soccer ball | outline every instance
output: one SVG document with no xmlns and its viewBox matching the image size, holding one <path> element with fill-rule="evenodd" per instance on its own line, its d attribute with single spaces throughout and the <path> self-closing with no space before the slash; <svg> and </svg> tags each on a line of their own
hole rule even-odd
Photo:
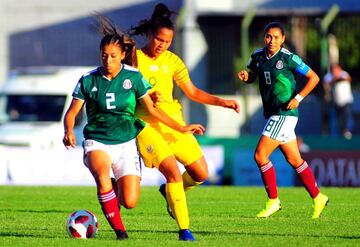
<svg viewBox="0 0 360 247">
<path fill-rule="evenodd" d="M 98 230 L 98 222 L 96 217 L 91 211 L 87 210 L 77 210 L 70 214 L 70 215 L 67 220 L 66 225 L 66 230 L 70 237 L 84 239 L 96 237 L 95 236 Z"/>
</svg>

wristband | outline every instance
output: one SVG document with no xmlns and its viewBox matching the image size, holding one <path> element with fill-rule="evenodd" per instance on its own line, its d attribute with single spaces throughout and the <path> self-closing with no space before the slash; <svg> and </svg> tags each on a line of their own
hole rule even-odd
<svg viewBox="0 0 360 247">
<path fill-rule="evenodd" d="M 298 93 L 295 97 L 296 100 L 300 103 L 303 99 L 304 97 L 299 94 Z"/>
</svg>

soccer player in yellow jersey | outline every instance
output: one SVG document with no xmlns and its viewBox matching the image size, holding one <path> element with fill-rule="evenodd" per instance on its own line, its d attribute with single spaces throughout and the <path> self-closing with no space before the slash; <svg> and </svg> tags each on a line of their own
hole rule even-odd
<svg viewBox="0 0 360 247">
<path fill-rule="evenodd" d="M 72 102 L 64 117 L 64 133 L 63 143 L 68 148 L 75 147 L 76 139 L 73 130 L 76 117 L 84 106 L 86 108 L 87 122 L 83 132 L 85 140 L 83 141 L 84 157 L 84 163 L 88 168 L 96 181 L 98 199 L 104 214 L 119 240 L 127 239 L 128 235 L 122 221 L 119 209 L 119 204 L 126 208 L 134 208 L 139 198 L 141 170 L 139 164 L 139 157 L 136 136 L 141 136 L 145 133 L 149 133 L 152 129 L 135 115 L 136 106 L 141 103 L 150 114 L 164 123 L 180 132 L 202 134 L 204 128 L 198 124 L 191 124 L 187 126 L 183 126 L 169 117 L 160 110 L 154 107 L 152 100 L 148 92 L 151 86 L 138 70 L 132 66 L 136 65 L 136 55 L 135 42 L 117 28 L 108 17 L 99 15 L 99 32 L 103 36 L 100 43 L 100 51 L 102 66 L 98 67 L 82 76 L 74 89 Z M 166 178 L 171 178 L 178 173 L 170 166 L 160 168 Z M 182 210 L 183 214 L 187 214 L 186 201 L 179 200 L 178 204 L 186 204 L 181 208 L 174 211 Z M 110 178 L 110 168 L 114 174 L 115 180 L 113 185 Z M 193 240 L 188 237 L 179 240 Z M 176 167 L 175 159 L 172 165 Z"/>
<path fill-rule="evenodd" d="M 239 113 L 240 109 L 239 104 L 233 100 L 226 100 L 207 93 L 197 88 L 192 82 L 189 76 L 188 70 L 182 60 L 176 55 L 168 50 L 173 39 L 175 30 L 174 24 L 171 18 L 173 12 L 168 9 L 166 5 L 161 3 L 156 5 L 153 13 L 150 19 L 146 19 L 139 22 L 138 26 L 132 28 L 130 32 L 133 35 L 145 35 L 148 39 L 147 44 L 141 49 L 137 51 L 138 63 L 138 67 L 140 71 L 153 87 L 151 95 L 153 99 L 154 104 L 172 118 L 185 126 L 180 103 L 173 97 L 174 81 L 176 86 L 180 87 L 187 97 L 194 101 L 200 103 L 220 106 L 232 109 Z M 185 199 L 184 189 L 186 191 L 200 184 L 206 180 L 208 176 L 208 167 L 199 144 L 192 134 L 183 134 L 172 130 L 147 114 L 143 108 L 138 107 L 136 113 L 140 118 L 152 126 L 158 133 L 157 137 L 150 135 L 144 137 L 140 136 L 137 138 L 140 147 L 140 151 L 146 166 L 151 167 L 159 167 L 166 166 L 168 162 L 175 159 L 183 164 L 186 170 L 181 176 L 174 177 L 172 181 L 167 180 L 167 185 L 160 185 L 160 192 L 167 200 L 169 214 L 177 220 L 180 228 L 187 228 L 188 220 L 186 215 L 180 215 L 172 210 L 174 201 L 170 198 L 172 192 Z M 162 146 L 160 153 L 156 155 L 153 151 L 155 146 Z M 182 227 L 181 222 L 184 218 L 186 223 Z"/>
</svg>

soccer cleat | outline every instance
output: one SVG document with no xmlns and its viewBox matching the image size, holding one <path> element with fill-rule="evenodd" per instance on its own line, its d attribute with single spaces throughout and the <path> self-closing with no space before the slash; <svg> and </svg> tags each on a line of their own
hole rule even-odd
<svg viewBox="0 0 360 247">
<path fill-rule="evenodd" d="M 179 230 L 179 240 L 184 241 L 195 241 L 195 239 L 192 234 L 190 230 L 186 229 L 182 230 Z"/>
<path fill-rule="evenodd" d="M 256 216 L 258 218 L 266 218 L 270 216 L 276 212 L 280 210 L 281 210 L 281 204 L 279 199 L 277 198 L 275 199 L 268 199 L 268 201 L 267 201 L 264 209 L 259 212 Z"/>
<path fill-rule="evenodd" d="M 321 193 L 320 193 L 313 199 L 313 203 L 314 213 L 313 211 L 312 219 L 318 219 L 324 208 L 328 203 L 329 202 L 329 198 L 325 195 Z"/>
<path fill-rule="evenodd" d="M 165 199 L 166 203 L 166 207 L 167 211 L 171 218 L 172 217 L 174 220 L 175 218 L 174 214 L 173 214 L 171 209 L 167 201 L 166 194 L 166 184 L 162 184 L 159 189 L 159 191 L 161 194 Z"/>
<path fill-rule="evenodd" d="M 128 235 L 126 231 L 119 230 L 117 231 L 116 232 L 117 240 L 124 240 L 128 239 Z"/>
</svg>

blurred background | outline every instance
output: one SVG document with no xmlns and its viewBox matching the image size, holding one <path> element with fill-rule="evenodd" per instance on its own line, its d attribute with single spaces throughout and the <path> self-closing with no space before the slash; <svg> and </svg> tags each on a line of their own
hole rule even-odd
<svg viewBox="0 0 360 247">
<path fill-rule="evenodd" d="M 241 105 L 241 114 L 217 107 L 200 105 L 189 101 L 179 91 L 175 91 L 176 96 L 182 101 L 184 114 L 188 122 L 204 124 L 207 130 L 204 136 L 198 138 L 209 164 L 210 176 L 207 184 L 218 185 L 235 185 L 254 186 L 263 185 L 253 157 L 253 152 L 265 122 L 256 83 L 252 85 L 241 84 L 236 77 L 237 71 L 245 67 L 252 51 L 263 46 L 263 28 L 269 21 L 281 21 L 286 27 L 286 47 L 300 56 L 322 79 L 312 93 L 301 102 L 299 123 L 296 130 L 300 149 L 314 171 L 320 186 L 360 187 L 360 27 L 360 4 L 358 0 L 319 1 L 301 0 L 286 1 L 280 0 L 163 0 L 168 7 L 177 13 L 177 31 L 171 50 L 180 55 L 189 69 L 192 80 L 198 87 L 214 94 L 237 99 Z M 122 29 L 126 30 L 151 14 L 154 6 L 161 1 L 141 0 L 112 0 L 104 1 L 64 0 L 60 1 L 28 0 L 20 4 L 10 0 L 0 0 L 0 137 L 0 184 L 60 185 L 94 184 L 91 175 L 82 164 L 82 151 L 80 147 L 68 152 L 62 145 L 63 130 L 62 118 L 71 98 L 71 93 L 82 73 L 100 64 L 98 46 L 101 38 L 95 30 L 94 11 L 101 12 L 109 17 Z M 351 88 L 354 100 L 351 105 L 351 116 L 348 128 L 352 135 L 343 135 L 337 124 L 334 102 L 327 97 L 323 79 L 331 63 L 337 63 L 352 76 Z M 295 174 L 279 152 L 274 152 L 271 158 L 277 169 L 279 186 L 298 186 Z M 156 170 L 144 169 L 142 185 L 159 185 L 163 180 Z M 78 143 L 81 143 L 82 129 L 86 120 L 82 114 L 77 122 Z M 144 40 L 138 38 L 137 43 L 140 48 L 144 44 Z M 303 81 L 298 77 L 298 87 L 303 88 Z"/>
</svg>

